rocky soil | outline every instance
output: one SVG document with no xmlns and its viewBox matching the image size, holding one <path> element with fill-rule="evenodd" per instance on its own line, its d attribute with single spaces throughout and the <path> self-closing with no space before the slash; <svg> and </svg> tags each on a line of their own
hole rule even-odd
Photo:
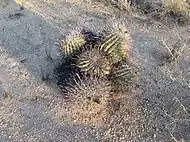
<svg viewBox="0 0 190 142">
<path fill-rule="evenodd" d="M 190 28 L 188 25 L 180 26 L 175 25 L 171 26 L 160 23 L 141 15 L 135 14 L 118 13 L 118 11 L 109 7 L 105 7 L 100 3 L 88 1 L 74 0 L 18 0 L 14 1 L 8 0 L 0 0 L 0 141 L 3 142 L 69 142 L 97 142 L 101 141 L 118 142 L 139 142 L 190 142 L 190 50 L 189 46 L 190 40 Z M 125 22 L 132 37 L 133 43 L 133 47 L 129 53 L 131 62 L 138 68 L 139 76 L 134 92 L 135 96 L 134 102 L 137 102 L 138 107 L 141 114 L 141 123 L 133 123 L 131 122 L 126 126 L 119 122 L 111 123 L 111 126 L 92 126 L 74 123 L 65 116 L 64 101 L 62 94 L 54 78 L 54 69 L 59 63 L 61 59 L 61 55 L 59 49 L 59 43 L 62 37 L 71 30 L 76 27 L 85 28 L 95 31 L 100 30 L 111 21 L 120 21 Z M 175 47 L 180 54 L 178 58 L 170 63 L 166 58 L 171 47 Z M 129 120 L 135 119 L 136 115 L 128 115 Z M 138 138 L 139 132 L 139 127 L 141 127 L 141 134 Z"/>
</svg>

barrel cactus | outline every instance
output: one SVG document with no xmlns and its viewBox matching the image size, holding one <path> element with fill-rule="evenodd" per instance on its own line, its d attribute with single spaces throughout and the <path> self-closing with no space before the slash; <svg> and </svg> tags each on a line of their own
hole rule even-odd
<svg viewBox="0 0 190 142">
<path fill-rule="evenodd" d="M 74 30 L 63 39 L 61 43 L 61 49 L 65 57 L 67 57 L 71 56 L 77 52 L 78 51 L 80 51 L 80 49 L 85 43 L 85 36 L 83 35 L 81 30 L 80 29 L 76 29 Z"/>
<path fill-rule="evenodd" d="M 78 78 L 72 83 L 68 86 L 66 88 L 66 92 L 67 94 L 70 99 L 70 101 L 68 105 L 68 109 L 72 118 L 77 122 L 80 123 L 94 123 L 97 119 L 98 121 L 105 116 L 106 111 L 108 103 L 109 96 L 111 88 L 109 82 L 101 78 L 95 77 L 84 77 L 82 78 Z"/>
<path fill-rule="evenodd" d="M 98 47 L 94 47 L 90 46 L 88 50 L 84 52 L 79 56 L 78 67 L 82 69 L 81 70 L 88 74 L 93 75 L 95 75 L 102 76 L 102 77 L 110 73 L 110 69 L 111 69 L 109 60 L 108 59 L 101 50 L 100 51 Z"/>
<path fill-rule="evenodd" d="M 131 39 L 129 34 L 126 28 L 123 24 L 113 24 L 113 27 L 108 29 L 108 32 L 106 29 L 103 33 L 104 36 L 103 41 L 101 45 L 100 49 L 107 54 L 113 64 L 118 63 L 127 57 L 127 50 L 130 48 L 131 44 Z"/>
<path fill-rule="evenodd" d="M 129 64 L 125 63 L 122 63 L 118 66 L 113 68 L 111 72 L 110 76 L 114 90 L 122 90 L 127 88 L 130 83 L 132 83 L 133 80 L 135 76 L 135 71 L 131 68 Z"/>
</svg>

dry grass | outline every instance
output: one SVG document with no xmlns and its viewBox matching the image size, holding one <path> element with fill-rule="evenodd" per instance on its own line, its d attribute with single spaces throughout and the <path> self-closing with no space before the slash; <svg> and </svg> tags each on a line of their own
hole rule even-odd
<svg viewBox="0 0 190 142">
<path fill-rule="evenodd" d="M 161 2 L 157 2 L 146 0 L 142 3 L 137 4 L 137 6 L 141 11 L 142 12 L 148 16 L 149 16 L 154 19 L 162 22 L 163 23 L 170 24 L 170 25 L 174 23 L 174 24 L 176 23 L 180 25 L 183 24 L 187 24 L 190 18 L 189 13 L 189 4 L 184 0 L 164 0 Z"/>
<path fill-rule="evenodd" d="M 185 0 L 164 0 L 164 2 L 163 2 L 165 9 L 166 7 L 167 12 L 168 12 L 171 13 L 169 12 L 176 13 L 186 13 L 188 10 L 188 5 Z"/>
<path fill-rule="evenodd" d="M 125 10 L 129 10 L 130 8 L 130 2 L 127 0 L 111 0 L 112 3 L 120 9 Z"/>
<path fill-rule="evenodd" d="M 175 40 L 177 41 L 173 44 L 172 45 L 168 43 L 162 39 L 163 46 L 167 49 L 167 53 L 164 57 L 163 59 L 164 59 L 162 64 L 161 64 L 160 68 L 163 73 L 168 74 L 171 79 L 171 80 L 182 79 L 183 79 L 183 76 L 180 70 L 180 61 L 183 57 L 184 52 L 187 50 L 187 41 L 182 40 L 178 34 L 178 39 Z"/>
<path fill-rule="evenodd" d="M 166 14 L 164 16 L 170 15 L 168 16 L 173 19 L 179 24 L 184 24 L 188 22 L 190 18 L 189 11 L 189 7 L 188 3 L 184 0 L 165 0 L 163 4 L 164 8 Z"/>
<path fill-rule="evenodd" d="M 163 22 L 163 23 L 167 23 L 171 24 L 172 22 L 180 24 L 187 24 L 187 23 L 190 19 L 189 9 L 189 5 L 188 1 L 184 0 L 164 0 L 160 1 L 160 0 L 155 1 L 147 0 L 138 1 L 132 0 L 106 0 L 106 2 L 120 10 L 123 11 L 130 13 L 142 12 L 143 13 L 150 17 Z"/>
<path fill-rule="evenodd" d="M 102 0 L 100 1 L 106 5 L 108 5 L 112 7 L 116 8 L 120 10 L 124 10 L 124 11 L 129 13 L 134 10 L 135 10 L 135 7 L 133 6 L 134 4 L 134 0 Z"/>
</svg>

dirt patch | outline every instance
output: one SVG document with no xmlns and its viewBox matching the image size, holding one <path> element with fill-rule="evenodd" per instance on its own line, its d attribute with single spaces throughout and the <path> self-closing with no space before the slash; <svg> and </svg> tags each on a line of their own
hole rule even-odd
<svg viewBox="0 0 190 142">
<path fill-rule="evenodd" d="M 4 7 L 0 7 L 0 22 L 1 26 L 0 39 L 0 76 L 1 86 L 11 97 L 7 99 L 0 99 L 0 138 L 2 142 L 31 141 L 90 141 L 121 141 L 125 142 L 127 138 L 132 141 L 138 142 L 157 141 L 166 142 L 179 140 L 188 142 L 190 139 L 189 117 L 190 109 L 189 73 L 190 53 L 188 46 L 185 46 L 185 50 L 175 63 L 179 66 L 178 68 L 180 72 L 166 72 L 168 66 L 159 67 L 158 63 L 162 62 L 162 56 L 168 52 L 163 41 L 170 47 L 180 38 L 180 41 L 186 45 L 189 45 L 189 33 L 190 29 L 187 25 L 183 27 L 167 28 L 161 24 L 149 23 L 146 20 L 142 21 L 124 14 L 117 18 L 112 10 L 88 3 L 74 0 L 68 1 L 54 0 L 47 2 L 40 0 L 35 0 L 31 1 L 22 1 L 21 5 L 11 2 Z M 53 70 L 57 64 L 61 62 L 61 58 L 59 50 L 58 43 L 61 39 L 60 37 L 72 29 L 79 26 L 96 30 L 102 29 L 109 21 L 113 13 L 115 20 L 124 21 L 128 28 L 133 40 L 132 48 L 129 52 L 129 57 L 140 73 L 139 81 L 135 83 L 135 91 L 127 93 L 123 93 L 126 98 L 119 101 L 113 101 L 113 105 L 112 117 L 107 120 L 108 124 L 98 128 L 87 125 L 77 125 L 65 117 L 65 112 L 63 98 L 58 88 L 51 79 L 53 75 Z M 24 7 L 24 16 L 7 20 L 9 14 L 13 14 L 19 11 L 22 4 Z M 40 67 L 44 73 L 50 75 L 49 83 L 42 81 L 42 77 Z M 51 55 L 51 60 L 48 59 L 47 55 Z M 64 73 L 60 80 L 68 73 Z"/>
</svg>

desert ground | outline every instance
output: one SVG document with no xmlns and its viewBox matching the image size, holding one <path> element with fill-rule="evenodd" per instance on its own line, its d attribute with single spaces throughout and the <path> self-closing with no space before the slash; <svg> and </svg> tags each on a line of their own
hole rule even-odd
<svg viewBox="0 0 190 142">
<path fill-rule="evenodd" d="M 190 36 L 190 26 L 187 24 L 180 25 L 172 23 L 163 23 L 147 16 L 142 14 L 120 12 L 116 9 L 104 5 L 100 2 L 95 1 L 67 0 L 0 0 L 0 142 L 103 142 L 170 142 L 190 142 Z M 79 124 L 72 121 L 65 113 L 64 98 L 54 76 L 54 69 L 61 62 L 60 43 L 63 36 L 76 27 L 85 28 L 95 31 L 101 30 L 104 26 L 108 25 L 110 21 L 121 21 L 126 24 L 132 39 L 132 47 L 129 52 L 129 56 L 131 61 L 138 71 L 138 80 L 135 84 L 135 89 L 131 93 L 136 96 L 129 98 L 128 102 L 136 102 L 140 115 L 127 114 L 127 122 L 120 121 L 120 117 L 113 119 L 113 121 L 104 125 L 97 125 Z M 168 48 L 175 47 L 179 48 L 180 55 L 175 61 L 167 63 L 165 57 L 169 52 Z M 127 109 L 136 109 L 129 106 Z M 137 122 L 133 121 L 138 117 Z"/>
</svg>

